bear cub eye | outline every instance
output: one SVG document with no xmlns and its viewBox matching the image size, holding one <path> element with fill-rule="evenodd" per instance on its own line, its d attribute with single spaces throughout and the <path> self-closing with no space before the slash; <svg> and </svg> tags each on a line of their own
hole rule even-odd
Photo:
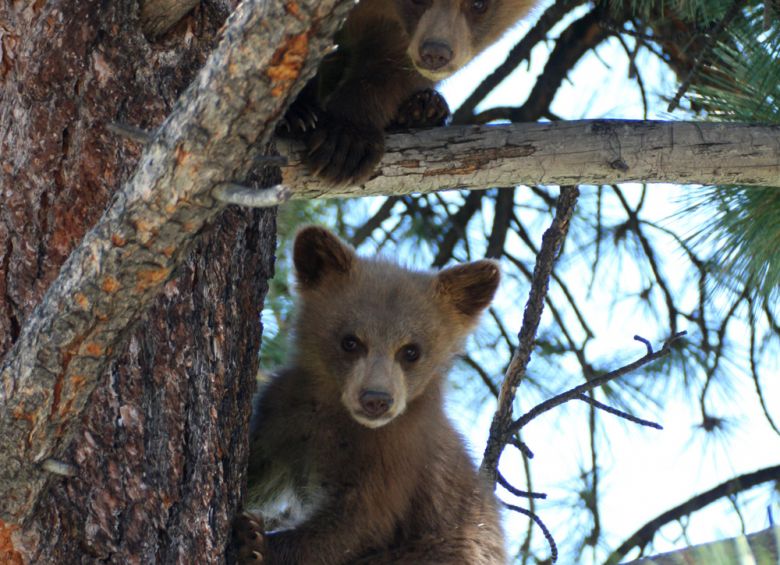
<svg viewBox="0 0 780 565">
<path fill-rule="evenodd" d="M 403 360 L 407 362 L 412 363 L 418 360 L 420 356 L 420 349 L 418 345 L 414 344 L 408 344 L 401 348 L 401 353 Z"/>
<path fill-rule="evenodd" d="M 342 349 L 346 352 L 351 353 L 357 352 L 359 348 L 360 344 L 360 340 L 356 336 L 349 334 L 342 339 L 341 344 Z"/>
<path fill-rule="evenodd" d="M 487 10 L 488 4 L 488 0 L 473 0 L 471 7 L 474 12 L 478 14 L 482 14 Z"/>
</svg>

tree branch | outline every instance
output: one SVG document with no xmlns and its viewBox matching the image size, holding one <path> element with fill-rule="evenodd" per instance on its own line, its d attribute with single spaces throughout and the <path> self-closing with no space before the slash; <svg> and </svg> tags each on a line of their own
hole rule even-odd
<svg viewBox="0 0 780 565">
<path fill-rule="evenodd" d="M 663 513 L 643 526 L 610 555 L 605 564 L 616 564 L 634 547 L 644 548 L 653 538 L 658 530 L 667 523 L 678 520 L 726 496 L 732 495 L 752 488 L 765 482 L 780 480 L 780 465 L 766 468 L 750 473 L 744 474 L 726 481 L 711 489 L 694 497 L 683 503 Z"/>
<path fill-rule="evenodd" d="M 670 338 L 659 351 L 647 354 L 641 358 L 629 364 L 608 373 L 592 378 L 585 383 L 547 400 L 539 404 L 524 414 L 509 426 L 509 432 L 519 431 L 532 420 L 555 407 L 578 397 L 586 392 L 603 385 L 610 381 L 630 373 L 647 364 L 669 354 L 672 343 L 683 336 L 686 332 L 682 332 Z"/>
<path fill-rule="evenodd" d="M 135 173 L 119 191 L 109 209 L 71 255 L 39 305 L 23 326 L 20 336 L 0 367 L 0 520 L 18 524 L 29 517 L 50 475 L 41 468 L 46 459 L 61 460 L 77 422 L 104 367 L 120 350 L 123 335 L 151 303 L 186 254 L 196 235 L 225 208 L 211 197 L 211 190 L 225 182 L 239 182 L 247 176 L 257 153 L 271 137 L 276 120 L 315 71 L 320 58 L 331 45 L 331 38 L 353 3 L 348 0 L 317 0 L 295 3 L 248 0 L 241 4 L 226 24 L 223 40 L 145 149 Z"/>
<path fill-rule="evenodd" d="M 551 225 L 543 236 L 542 243 L 537 259 L 531 287 L 518 337 L 518 346 L 513 355 L 501 387 L 498 404 L 491 426 L 480 470 L 492 483 L 496 481 L 498 464 L 501 453 L 513 432 L 509 430 L 512 424 L 512 405 L 517 389 L 529 363 L 542 313 L 553 266 L 564 241 L 579 193 L 577 187 L 562 187 L 555 216 Z"/>
<path fill-rule="evenodd" d="M 625 182 L 665 182 L 685 184 L 732 184 L 762 186 L 780 186 L 780 171 L 777 148 L 780 143 L 780 126 L 759 126 L 740 124 L 614 120 L 580 120 L 554 123 L 529 123 L 495 126 L 456 126 L 391 134 L 386 139 L 387 151 L 374 177 L 361 186 L 330 187 L 309 173 L 302 164 L 303 145 L 285 140 L 279 143 L 280 152 L 288 156 L 289 165 L 283 168 L 283 183 L 293 189 L 292 198 L 302 199 L 426 193 L 451 188 L 483 189 L 528 184 L 611 184 Z"/>
</svg>

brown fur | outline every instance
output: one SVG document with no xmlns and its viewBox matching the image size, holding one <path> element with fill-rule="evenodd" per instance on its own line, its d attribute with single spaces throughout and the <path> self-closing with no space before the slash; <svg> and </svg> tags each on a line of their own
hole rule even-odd
<svg viewBox="0 0 780 565">
<path fill-rule="evenodd" d="M 384 154 L 384 131 L 396 117 L 403 103 L 461 68 L 524 16 L 538 0 L 361 0 L 351 13 L 337 38 L 338 52 L 324 61 L 317 76 L 304 91 L 288 114 L 288 125 L 304 124 L 299 116 L 317 115 L 317 125 L 306 133 L 309 150 L 308 163 L 315 173 L 336 184 L 365 180 Z M 446 116 L 446 105 L 438 97 L 434 111 L 423 110 L 419 113 L 440 121 Z M 429 126 L 436 123 L 416 123 L 401 119 L 405 125 Z M 436 59 L 442 64 L 431 64 Z"/>
<path fill-rule="evenodd" d="M 262 554 L 263 563 L 303 564 L 382 563 L 495 564 L 505 563 L 503 537 L 493 495 L 481 481 L 459 437 L 444 414 L 442 392 L 444 377 L 462 342 L 492 298 L 499 279 L 498 267 L 493 261 L 477 261 L 432 274 L 413 272 L 383 260 L 362 258 L 328 231 L 310 226 L 299 233 L 294 246 L 294 260 L 299 282 L 299 309 L 294 353 L 289 367 L 278 374 L 256 400 L 252 426 L 248 506 L 265 512 L 266 523 L 285 528 L 254 539 L 245 536 L 243 555 Z M 382 415 L 367 414 L 360 395 L 367 390 L 392 396 L 393 403 Z M 294 512 L 278 523 L 267 514 L 279 500 L 295 501 Z M 419 357 L 409 356 L 410 346 L 418 347 Z M 344 351 L 345 336 L 350 350 Z"/>
</svg>

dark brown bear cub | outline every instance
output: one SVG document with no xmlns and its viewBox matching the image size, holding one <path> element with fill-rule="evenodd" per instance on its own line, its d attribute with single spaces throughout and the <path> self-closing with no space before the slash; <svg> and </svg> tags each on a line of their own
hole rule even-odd
<svg viewBox="0 0 780 565">
<path fill-rule="evenodd" d="M 446 103 L 432 88 L 437 82 L 449 77 L 495 41 L 510 27 L 520 20 L 538 0 L 360 0 L 336 38 L 338 51 L 324 60 L 316 77 L 305 88 L 288 112 L 284 123 L 294 132 L 304 136 L 308 147 L 308 164 L 314 173 L 335 184 L 364 181 L 373 171 L 384 153 L 384 130 L 394 122 L 405 127 L 428 127 L 442 124 L 448 113 Z"/>
<path fill-rule="evenodd" d="M 313 226 L 300 231 L 294 243 L 294 259 L 299 295 L 294 351 L 289 364 L 256 397 L 252 422 L 247 507 L 262 514 L 266 531 L 262 533 L 261 521 L 245 517 L 237 524 L 241 561 L 277 564 L 501 564 L 505 562 L 503 537 L 492 489 L 482 482 L 459 437 L 443 411 L 443 391 L 446 373 L 483 309 L 490 303 L 500 279 L 497 263 L 485 260 L 448 268 L 437 273 L 414 272 L 384 260 L 362 258 L 330 232 Z"/>
</svg>

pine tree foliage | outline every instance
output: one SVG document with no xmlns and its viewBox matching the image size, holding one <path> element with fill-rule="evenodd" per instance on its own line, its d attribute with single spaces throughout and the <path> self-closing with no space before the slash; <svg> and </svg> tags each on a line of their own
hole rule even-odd
<svg viewBox="0 0 780 565">
<path fill-rule="evenodd" d="M 692 82 L 690 99 L 704 110 L 708 118 L 722 121 L 780 123 L 780 13 L 768 18 L 763 6 L 759 4 L 745 9 L 728 27 L 726 36 L 714 46 L 711 61 L 699 80 Z M 692 239 L 697 247 L 711 246 L 717 249 L 712 259 L 720 265 L 719 279 L 726 285 L 749 287 L 758 300 L 776 303 L 780 296 L 780 194 L 779 188 L 713 187 L 703 189 L 692 197 L 691 206 L 708 208 L 712 217 Z"/>
</svg>

